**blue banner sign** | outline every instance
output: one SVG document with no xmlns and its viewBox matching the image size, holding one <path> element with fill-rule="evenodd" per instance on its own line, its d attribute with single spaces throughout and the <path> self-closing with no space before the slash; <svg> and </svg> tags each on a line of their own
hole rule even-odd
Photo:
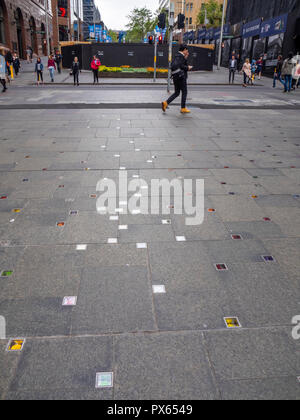
<svg viewBox="0 0 300 420">
<path fill-rule="evenodd" d="M 257 20 L 250 22 L 247 23 L 243 25 L 243 29 L 242 32 L 243 38 L 247 38 L 259 35 L 261 30 L 261 19 L 257 19 Z"/>
<path fill-rule="evenodd" d="M 273 36 L 282 33 L 286 32 L 287 27 L 288 15 L 289 14 L 285 14 L 285 15 L 270 19 L 266 21 L 262 22 L 261 26 L 260 35 L 261 38 Z"/>
<path fill-rule="evenodd" d="M 102 40 L 102 26 L 100 25 L 95 25 L 95 39 L 101 42 Z"/>
<path fill-rule="evenodd" d="M 225 24 L 224 27 L 223 36 L 230 36 L 231 34 L 231 26 L 229 24 Z"/>
<path fill-rule="evenodd" d="M 221 27 L 217 28 L 215 28 L 213 34 L 213 39 L 220 39 L 221 33 Z"/>
<path fill-rule="evenodd" d="M 211 28 L 208 30 L 207 31 L 205 39 L 212 39 L 214 38 L 214 34 L 215 28 Z"/>
<path fill-rule="evenodd" d="M 206 29 L 202 30 L 198 30 L 198 40 L 200 40 L 205 39 L 206 35 Z"/>
<path fill-rule="evenodd" d="M 194 39 L 194 31 L 190 31 L 188 36 L 188 40 L 191 41 L 195 40 Z"/>
</svg>

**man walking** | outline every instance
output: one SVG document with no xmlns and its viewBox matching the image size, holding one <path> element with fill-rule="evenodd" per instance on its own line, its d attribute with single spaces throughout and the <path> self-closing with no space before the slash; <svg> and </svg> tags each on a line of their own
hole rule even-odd
<svg viewBox="0 0 300 420">
<path fill-rule="evenodd" d="M 274 71 L 273 80 L 273 88 L 276 88 L 276 81 L 279 80 L 284 86 L 284 81 L 282 80 L 281 75 L 283 63 L 283 59 L 282 55 L 279 55 L 277 65 Z"/>
<path fill-rule="evenodd" d="M 234 83 L 235 76 L 236 70 L 237 72 L 238 64 L 234 54 L 232 57 L 230 61 L 229 62 L 229 84 Z"/>
<path fill-rule="evenodd" d="M 181 110 L 182 115 L 191 112 L 186 108 L 187 90 L 187 75 L 188 71 L 192 70 L 193 67 L 188 65 L 187 60 L 189 56 L 189 53 L 187 45 L 181 45 L 179 51 L 175 56 L 171 67 L 173 80 L 175 88 L 175 93 L 166 101 L 162 102 L 162 108 L 163 112 L 165 112 L 169 104 L 175 100 L 180 94 L 182 91 Z"/>
</svg>

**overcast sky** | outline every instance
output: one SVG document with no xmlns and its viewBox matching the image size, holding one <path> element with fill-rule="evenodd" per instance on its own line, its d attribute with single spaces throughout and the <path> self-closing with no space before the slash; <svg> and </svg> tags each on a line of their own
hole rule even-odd
<svg viewBox="0 0 300 420">
<path fill-rule="evenodd" d="M 141 8 L 146 7 L 154 12 L 158 9 L 159 5 L 159 0 L 95 0 L 95 2 L 99 8 L 102 18 L 106 26 L 110 29 L 126 29 L 126 25 L 128 22 L 127 18 L 126 18 L 135 7 Z"/>
</svg>

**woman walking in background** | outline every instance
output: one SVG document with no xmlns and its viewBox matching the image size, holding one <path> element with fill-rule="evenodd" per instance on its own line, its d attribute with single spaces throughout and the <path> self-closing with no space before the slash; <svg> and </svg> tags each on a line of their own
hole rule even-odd
<svg viewBox="0 0 300 420">
<path fill-rule="evenodd" d="M 43 65 L 39 56 L 37 59 L 37 61 L 35 67 L 35 71 L 37 75 L 37 83 L 39 87 L 40 81 L 43 83 Z"/>
<path fill-rule="evenodd" d="M 28 45 L 26 52 L 27 63 L 30 64 L 28 63 L 32 63 L 31 54 L 31 50 Z"/>
<path fill-rule="evenodd" d="M 53 84 L 54 80 L 54 72 L 56 69 L 56 67 L 55 60 L 54 60 L 52 55 L 50 55 L 48 61 L 48 68 L 50 75 L 51 81 Z"/>
<path fill-rule="evenodd" d="M 247 85 L 251 79 L 252 75 L 251 71 L 251 67 L 249 59 L 246 59 L 244 64 L 242 68 L 243 76 L 244 74 L 244 80 L 243 87 L 247 87 Z"/>
<path fill-rule="evenodd" d="M 257 70 L 258 78 L 260 81 L 262 77 L 263 63 L 263 57 L 261 56 L 257 61 L 256 65 L 257 63 Z"/>
<path fill-rule="evenodd" d="M 77 83 L 77 86 L 79 86 L 79 80 L 80 64 L 77 57 L 75 57 L 73 62 L 72 64 L 72 68 L 71 68 L 74 79 L 74 87 Z"/>
<path fill-rule="evenodd" d="M 91 63 L 91 67 L 94 77 L 94 82 L 92 83 L 99 83 L 99 68 L 101 65 L 101 63 L 99 59 L 95 56 L 94 56 L 92 61 Z"/>
<path fill-rule="evenodd" d="M 20 72 L 20 68 L 21 66 L 20 61 L 16 53 L 13 56 L 13 65 L 16 77 L 17 75 L 18 77 L 19 70 Z"/>
</svg>

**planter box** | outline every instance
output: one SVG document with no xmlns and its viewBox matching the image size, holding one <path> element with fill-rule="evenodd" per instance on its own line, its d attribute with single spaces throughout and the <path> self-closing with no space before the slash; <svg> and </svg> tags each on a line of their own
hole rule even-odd
<svg viewBox="0 0 300 420">
<path fill-rule="evenodd" d="M 155 74 L 151 73 L 125 72 L 100 72 L 99 74 L 99 78 L 147 78 L 153 78 Z M 157 73 L 157 78 L 166 78 L 168 77 L 168 73 Z"/>
</svg>

